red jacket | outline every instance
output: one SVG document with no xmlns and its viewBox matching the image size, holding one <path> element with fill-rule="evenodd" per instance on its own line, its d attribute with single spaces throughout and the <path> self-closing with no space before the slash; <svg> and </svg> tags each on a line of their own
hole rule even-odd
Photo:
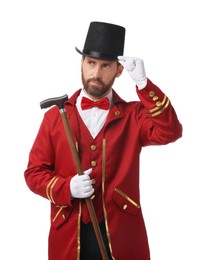
<svg viewBox="0 0 205 260">
<path fill-rule="evenodd" d="M 75 104 L 76 99 L 80 92 L 80 89 L 66 102 L 65 106 L 81 160 L 83 170 L 93 167 L 91 178 L 96 180 L 94 186 L 95 190 L 93 202 L 99 222 L 103 217 L 106 223 L 108 238 L 113 259 L 120 260 L 150 260 L 149 249 L 146 231 L 141 210 L 139 188 L 139 155 L 143 146 L 152 145 L 164 145 L 174 141 L 182 136 L 182 127 L 169 100 L 158 87 L 148 80 L 147 86 L 143 89 L 137 91 L 140 101 L 130 102 L 124 102 L 113 90 L 113 105 L 110 110 L 105 125 L 94 140 L 78 114 Z M 80 247 L 79 237 L 80 233 L 80 218 L 86 223 L 90 220 L 84 200 L 75 199 L 71 200 L 69 187 L 71 178 L 75 175 L 76 171 L 57 106 L 46 112 L 37 136 L 30 153 L 28 167 L 24 174 L 28 186 L 33 192 L 50 200 L 51 204 L 51 225 L 49 237 L 49 260 L 79 259 Z"/>
</svg>

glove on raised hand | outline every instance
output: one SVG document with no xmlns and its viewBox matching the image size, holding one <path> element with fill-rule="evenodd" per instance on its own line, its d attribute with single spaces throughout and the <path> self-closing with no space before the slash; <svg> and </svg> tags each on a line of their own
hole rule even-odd
<svg viewBox="0 0 205 260">
<path fill-rule="evenodd" d="M 94 192 L 94 188 L 92 187 L 92 183 L 89 175 L 92 171 L 92 168 L 85 170 L 83 175 L 79 175 L 77 174 L 73 177 L 72 178 L 70 182 L 70 190 L 72 198 L 86 198 L 90 197 L 93 193 Z"/>
<path fill-rule="evenodd" d="M 134 80 L 139 89 L 140 89 L 144 88 L 147 84 L 147 79 L 145 71 L 144 64 L 143 60 L 140 59 L 136 57 L 130 57 L 122 56 L 118 56 L 118 60 L 120 64 L 121 63 L 127 71 L 132 79 Z"/>
</svg>

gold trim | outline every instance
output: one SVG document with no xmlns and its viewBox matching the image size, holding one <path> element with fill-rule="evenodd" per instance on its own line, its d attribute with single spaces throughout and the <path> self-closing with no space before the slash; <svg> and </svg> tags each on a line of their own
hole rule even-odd
<svg viewBox="0 0 205 260">
<path fill-rule="evenodd" d="M 122 191 L 117 188 L 115 188 L 115 191 L 126 199 L 133 205 L 138 208 L 140 208 L 140 205 L 138 204 L 134 201 L 128 196 L 122 192 Z"/>
<path fill-rule="evenodd" d="M 163 102 L 162 100 L 160 107 L 159 105 L 148 111 L 150 113 L 152 113 L 161 108 L 164 104 L 167 98 L 165 94 L 163 100 Z M 159 101 L 158 100 L 158 102 L 159 102 Z"/>
<path fill-rule="evenodd" d="M 53 223 L 59 215 L 62 210 L 68 206 L 57 206 L 55 207 L 59 207 L 59 209 L 52 221 Z"/>
<path fill-rule="evenodd" d="M 49 195 L 49 188 L 50 186 L 57 177 L 55 175 L 49 182 L 46 187 L 46 193 L 47 197 L 51 203 L 51 201 L 52 201 Z"/>
<path fill-rule="evenodd" d="M 77 153 L 79 151 L 78 142 L 76 140 L 76 144 L 75 142 Z"/>
<path fill-rule="evenodd" d="M 149 115 L 150 117 L 154 117 L 162 113 L 168 106 L 170 102 L 169 98 L 168 100 L 164 107 L 160 110 L 154 113 Z"/>
<path fill-rule="evenodd" d="M 54 187 L 56 183 L 59 178 L 57 177 L 53 182 L 50 188 L 50 196 L 51 200 L 55 205 L 55 202 L 53 198 L 53 192 L 52 194 L 53 187 Z"/>
<path fill-rule="evenodd" d="M 108 223 L 107 217 L 107 213 L 105 205 L 104 197 L 105 189 L 105 181 L 106 165 L 106 139 L 103 139 L 102 144 L 102 196 L 103 210 L 104 214 L 105 222 L 106 231 L 109 245 L 111 255 L 113 260 L 115 260 L 115 259 L 112 252 L 111 238 L 110 237 Z"/>
<path fill-rule="evenodd" d="M 80 240 L 80 227 L 81 217 L 82 211 L 81 200 L 79 200 L 79 206 L 78 221 L 77 236 L 77 260 L 80 260 L 80 247 L 81 249 Z"/>
<path fill-rule="evenodd" d="M 91 199 L 92 201 L 95 197 L 94 193 L 91 197 Z"/>
<path fill-rule="evenodd" d="M 79 207 L 78 218 L 77 225 L 78 223 L 77 230 L 77 260 L 80 260 L 80 252 L 81 248 L 80 237 L 81 219 L 82 211 L 82 204 L 80 199 L 79 202 Z M 79 152 L 79 146 L 77 141 L 76 140 L 75 144 L 77 152 Z"/>
</svg>

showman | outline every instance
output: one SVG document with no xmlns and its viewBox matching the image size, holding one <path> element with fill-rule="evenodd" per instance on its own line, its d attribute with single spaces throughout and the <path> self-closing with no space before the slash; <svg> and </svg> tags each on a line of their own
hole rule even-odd
<svg viewBox="0 0 205 260">
<path fill-rule="evenodd" d="M 58 108 L 55 106 L 46 112 L 35 141 L 30 152 L 28 164 L 25 174 L 25 179 L 28 186 L 33 192 L 49 200 L 51 207 L 51 224 L 49 236 L 48 260 L 97 260 L 102 258 L 85 201 L 89 196 L 92 200 L 106 250 L 109 259 L 122 260 L 150 260 L 150 255 L 147 235 L 142 213 L 139 190 L 139 158 L 142 147 L 150 145 L 165 145 L 175 141 L 182 136 L 182 127 L 168 97 L 154 84 L 146 76 L 143 59 L 124 56 L 125 28 L 118 25 L 101 22 L 91 22 L 87 34 L 84 46 L 82 51 L 76 47 L 76 51 L 82 55 L 81 67 L 82 77 L 82 89 L 77 90 L 65 103 L 65 107 L 83 169 L 84 175 L 78 176 L 70 148 L 69 147 Z M 112 88 L 115 78 L 120 77 L 124 68 L 135 82 L 136 92 L 140 101 L 127 102 L 120 97 Z M 130 91 L 127 85 L 125 91 Z"/>
</svg>

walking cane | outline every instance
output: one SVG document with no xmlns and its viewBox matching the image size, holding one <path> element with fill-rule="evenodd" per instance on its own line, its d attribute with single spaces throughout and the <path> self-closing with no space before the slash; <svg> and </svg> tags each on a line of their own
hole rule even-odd
<svg viewBox="0 0 205 260">
<path fill-rule="evenodd" d="M 41 102 L 40 105 L 41 109 L 51 107 L 49 106 L 57 105 L 61 116 L 64 127 L 68 141 L 73 157 L 75 164 L 77 172 L 79 175 L 83 175 L 83 172 L 78 153 L 76 147 L 71 129 L 66 111 L 64 107 L 64 103 L 68 98 L 67 94 L 63 96 L 54 98 L 47 99 Z M 102 236 L 97 219 L 94 208 L 91 198 L 85 198 L 87 206 L 90 216 L 91 220 L 95 233 L 103 260 L 108 260 L 108 257 L 105 248 L 104 242 Z"/>
</svg>

